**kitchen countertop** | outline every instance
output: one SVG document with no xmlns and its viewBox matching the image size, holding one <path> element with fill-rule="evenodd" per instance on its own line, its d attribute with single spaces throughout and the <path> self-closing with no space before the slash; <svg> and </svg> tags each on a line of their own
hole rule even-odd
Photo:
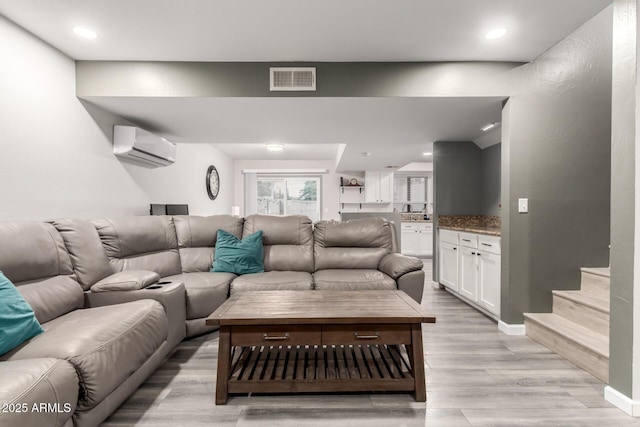
<svg viewBox="0 0 640 427">
<path fill-rule="evenodd" d="M 464 232 L 476 233 L 495 236 L 501 236 L 501 218 L 498 216 L 476 215 L 438 215 L 438 228 Z"/>
<path fill-rule="evenodd" d="M 400 222 L 405 223 L 430 223 L 434 222 L 430 219 L 428 220 L 403 220 Z"/>
<path fill-rule="evenodd" d="M 501 229 L 494 227 L 473 227 L 451 226 L 438 226 L 439 229 L 443 229 L 455 231 L 474 233 L 495 236 L 501 236 Z"/>
<path fill-rule="evenodd" d="M 424 216 L 428 214 L 424 213 L 417 213 L 407 212 L 404 212 L 400 213 L 401 218 L 401 222 L 432 222 L 432 218 L 426 220 L 425 221 Z"/>
</svg>

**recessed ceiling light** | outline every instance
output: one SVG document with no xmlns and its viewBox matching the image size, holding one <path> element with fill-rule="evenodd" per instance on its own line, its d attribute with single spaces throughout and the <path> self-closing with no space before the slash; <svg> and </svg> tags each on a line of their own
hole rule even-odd
<svg viewBox="0 0 640 427">
<path fill-rule="evenodd" d="M 284 145 L 282 144 L 267 144 L 266 146 L 268 151 L 283 151 L 284 149 Z"/>
<path fill-rule="evenodd" d="M 497 39 L 502 37 L 507 34 L 507 29 L 505 28 L 495 28 L 485 34 L 485 39 L 490 40 Z"/>
<path fill-rule="evenodd" d="M 498 125 L 499 122 L 495 122 L 493 123 L 489 123 L 485 125 L 480 129 L 483 131 L 487 131 L 493 128 Z"/>
<path fill-rule="evenodd" d="M 434 153 L 430 152 L 423 152 L 422 155 L 425 156 L 430 156 Z"/>
<path fill-rule="evenodd" d="M 86 38 L 92 39 L 97 37 L 97 34 L 93 31 L 86 28 L 80 27 L 75 27 L 74 26 L 73 31 L 76 35 Z"/>
</svg>

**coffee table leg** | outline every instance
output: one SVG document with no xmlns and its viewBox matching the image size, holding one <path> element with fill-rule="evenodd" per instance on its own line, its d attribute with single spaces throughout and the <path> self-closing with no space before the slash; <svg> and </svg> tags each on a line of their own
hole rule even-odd
<svg viewBox="0 0 640 427">
<path fill-rule="evenodd" d="M 231 353 L 230 326 L 221 326 L 219 333 L 219 343 L 216 388 L 216 397 L 215 401 L 216 405 L 222 405 L 226 404 L 228 397 L 228 386 Z"/>
<path fill-rule="evenodd" d="M 415 384 L 415 401 L 422 402 L 426 401 L 425 368 L 424 370 L 424 351 L 423 346 L 421 324 L 412 324 L 412 344 L 410 349 L 412 366 Z"/>
</svg>

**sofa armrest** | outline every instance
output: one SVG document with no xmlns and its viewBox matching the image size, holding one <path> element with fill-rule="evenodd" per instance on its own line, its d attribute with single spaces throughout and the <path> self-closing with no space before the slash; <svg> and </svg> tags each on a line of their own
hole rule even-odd
<svg viewBox="0 0 640 427">
<path fill-rule="evenodd" d="M 151 271 L 143 270 L 132 270 L 128 271 L 124 271 L 110 275 L 91 286 L 91 292 L 95 293 L 113 291 L 126 291 L 139 290 L 159 281 L 160 277 L 159 274 Z"/>
<path fill-rule="evenodd" d="M 378 269 L 392 278 L 397 281 L 402 276 L 410 272 L 422 270 L 423 266 L 422 262 L 418 258 L 407 256 L 397 253 L 390 253 L 383 257 L 379 264 Z"/>
<path fill-rule="evenodd" d="M 80 386 L 77 374 L 73 366 L 66 360 L 50 358 L 36 358 L 30 359 L 4 361 L 0 362 L 0 378 L 2 378 L 2 387 L 0 387 L 0 426 L 54 426 L 71 425 L 71 418 L 76 409 Z M 56 410 L 47 410 L 52 407 Z"/>
<path fill-rule="evenodd" d="M 105 291 L 97 292 L 85 292 L 86 307 L 90 308 L 123 303 L 144 299 L 152 299 L 160 302 L 163 306 L 167 317 L 169 328 L 167 341 L 172 348 L 180 342 L 186 336 L 186 296 L 185 287 L 182 282 L 160 282 L 142 289 Z"/>
</svg>

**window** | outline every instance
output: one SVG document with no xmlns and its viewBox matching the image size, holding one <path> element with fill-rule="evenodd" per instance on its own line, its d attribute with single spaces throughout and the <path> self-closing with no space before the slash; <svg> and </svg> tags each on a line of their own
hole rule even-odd
<svg viewBox="0 0 640 427">
<path fill-rule="evenodd" d="M 318 176 L 289 176 L 257 175 L 256 206 L 256 212 L 263 214 L 286 215 L 306 215 L 314 222 L 320 220 L 320 210 L 321 178 Z"/>
</svg>

